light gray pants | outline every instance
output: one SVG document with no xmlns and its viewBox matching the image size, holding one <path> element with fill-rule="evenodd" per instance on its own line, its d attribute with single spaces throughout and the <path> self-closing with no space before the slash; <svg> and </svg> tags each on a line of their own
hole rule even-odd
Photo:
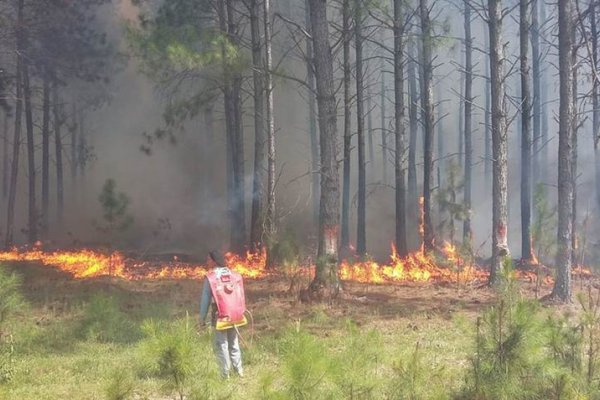
<svg viewBox="0 0 600 400">
<path fill-rule="evenodd" d="M 214 349 L 217 359 L 222 377 L 228 377 L 231 366 L 232 364 L 235 371 L 239 374 L 243 374 L 242 362 L 241 357 L 241 352 L 239 344 L 239 340 L 237 332 L 235 328 L 232 328 L 224 330 L 215 330 Z"/>
</svg>

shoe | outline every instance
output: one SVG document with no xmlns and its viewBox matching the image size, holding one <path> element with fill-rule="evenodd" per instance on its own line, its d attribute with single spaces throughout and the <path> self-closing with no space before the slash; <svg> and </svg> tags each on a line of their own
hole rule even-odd
<svg viewBox="0 0 600 400">
<path fill-rule="evenodd" d="M 243 370 L 237 370 L 235 371 L 237 375 L 241 378 L 245 377 L 244 376 L 244 374 Z"/>
</svg>

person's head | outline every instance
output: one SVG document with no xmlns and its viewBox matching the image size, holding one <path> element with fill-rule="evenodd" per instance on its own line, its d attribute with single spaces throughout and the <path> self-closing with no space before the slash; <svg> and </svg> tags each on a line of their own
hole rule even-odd
<svg viewBox="0 0 600 400">
<path fill-rule="evenodd" d="M 219 252 L 215 251 L 211 251 L 210 250 L 208 259 L 210 268 L 223 267 L 227 266 L 226 265 L 222 257 Z"/>
</svg>

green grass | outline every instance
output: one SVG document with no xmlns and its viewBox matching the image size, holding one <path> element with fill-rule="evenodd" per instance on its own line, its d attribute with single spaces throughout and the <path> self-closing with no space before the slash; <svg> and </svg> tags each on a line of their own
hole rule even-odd
<svg viewBox="0 0 600 400">
<path fill-rule="evenodd" d="M 255 311 L 256 325 L 263 327 L 252 336 L 249 326 L 242 330 L 245 340 L 252 344 L 242 348 L 246 375 L 242 380 L 233 378 L 226 382 L 219 381 L 216 363 L 210 345 L 210 331 L 204 330 L 189 336 L 189 343 L 181 349 L 188 378 L 183 389 L 190 399 L 322 399 L 448 398 L 463 385 L 473 341 L 460 324 L 432 313 L 413 314 L 406 317 L 366 315 L 359 324 L 350 317 L 340 317 L 335 310 L 321 305 L 302 306 L 300 317 L 289 318 L 275 302 Z M 148 365 L 160 357 L 161 346 L 171 346 L 188 314 L 187 322 L 196 325 L 196 302 L 182 306 L 182 301 L 146 294 L 132 293 L 116 288 L 86 286 L 49 289 L 39 298 L 39 293 L 23 290 L 30 307 L 11 321 L 10 328 L 14 343 L 13 379 L 0 385 L 0 399 L 100 399 L 123 398 L 117 395 L 132 388 L 136 399 L 178 399 L 167 375 Z M 150 319 L 155 322 L 155 335 L 148 326 Z M 164 338 L 170 331 L 173 337 Z"/>
</svg>

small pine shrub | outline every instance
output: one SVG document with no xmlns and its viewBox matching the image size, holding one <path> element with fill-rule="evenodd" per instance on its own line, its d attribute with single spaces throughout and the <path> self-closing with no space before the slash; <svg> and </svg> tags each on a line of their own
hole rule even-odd
<svg viewBox="0 0 600 400">
<path fill-rule="evenodd" d="M 81 332 L 82 336 L 89 340 L 104 342 L 112 342 L 127 343 L 139 338 L 139 330 L 131 321 L 127 314 L 121 311 L 119 302 L 113 297 L 103 294 L 95 294 L 90 300 L 85 309 L 84 313 L 84 318 L 81 324 Z"/>
<path fill-rule="evenodd" d="M 105 390 L 106 400 L 126 400 L 132 398 L 134 387 L 133 377 L 129 369 L 117 369 L 111 373 L 108 385 Z"/>
<path fill-rule="evenodd" d="M 500 295 L 496 304 L 483 314 L 477 321 L 476 327 L 474 355 L 471 356 L 471 370 L 467 380 L 467 388 L 463 394 L 464 398 L 490 399 L 517 399 L 534 398 L 545 391 L 544 387 L 547 383 L 545 377 L 551 365 L 546 354 L 545 332 L 541 309 L 537 302 L 522 299 L 519 295 L 517 286 L 510 263 L 506 261 L 499 287 Z"/>
<path fill-rule="evenodd" d="M 338 366 L 335 376 L 335 380 L 343 398 L 355 400 L 364 399 L 372 399 L 376 398 L 375 391 L 377 384 L 377 378 L 376 374 L 377 370 L 378 362 L 381 358 L 380 349 L 382 348 L 381 337 L 377 332 L 373 331 L 361 333 L 357 325 L 350 320 L 346 321 L 344 348 L 335 359 Z"/>
<path fill-rule="evenodd" d="M 299 329 L 297 329 L 288 333 L 281 343 L 280 350 L 283 362 L 284 392 L 285 398 L 295 400 L 314 400 L 332 398 L 331 379 L 337 367 L 323 342 L 310 334 Z"/>
<path fill-rule="evenodd" d="M 164 389 L 170 393 L 177 393 L 181 400 L 187 396 L 191 399 L 208 399 L 219 398 L 223 393 L 216 390 L 218 381 L 217 373 L 209 336 L 205 335 L 201 337 L 197 335 L 193 322 L 188 318 L 169 324 L 147 321 L 141 326 L 146 338 L 140 345 L 143 372 L 162 379 L 164 383 Z"/>
</svg>

